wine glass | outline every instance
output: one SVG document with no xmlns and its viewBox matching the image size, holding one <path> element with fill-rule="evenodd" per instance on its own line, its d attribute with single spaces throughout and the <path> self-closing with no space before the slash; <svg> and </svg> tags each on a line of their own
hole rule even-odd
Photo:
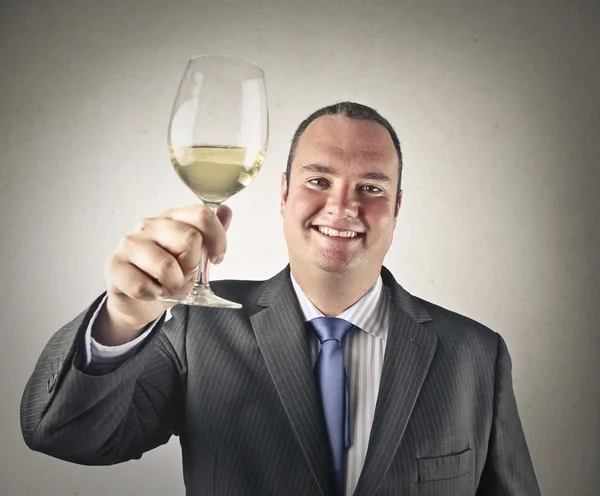
<svg viewBox="0 0 600 496">
<path fill-rule="evenodd" d="M 194 57 L 190 60 L 182 77 L 172 110 L 168 133 L 169 156 L 179 177 L 198 197 L 206 205 L 214 211 L 224 201 L 250 184 L 261 168 L 267 148 L 268 136 L 268 112 L 265 80 L 263 70 L 250 62 L 230 57 L 206 55 Z M 188 294 L 163 296 L 159 300 L 201 306 L 228 308 L 241 308 L 241 304 L 223 299 L 214 294 L 209 285 L 209 260 L 204 247 L 196 282 Z"/>
</svg>

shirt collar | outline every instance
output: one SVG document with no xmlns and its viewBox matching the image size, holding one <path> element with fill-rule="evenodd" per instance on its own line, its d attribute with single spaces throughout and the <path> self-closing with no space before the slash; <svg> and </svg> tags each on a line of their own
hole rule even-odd
<svg viewBox="0 0 600 496">
<path fill-rule="evenodd" d="M 391 295 L 388 288 L 384 286 L 380 275 L 375 284 L 354 304 L 336 317 L 343 319 L 351 323 L 355 326 L 372 335 L 381 339 L 386 339 L 388 330 Z M 305 321 L 305 323 L 315 318 L 324 316 L 303 292 L 291 273 L 290 273 L 292 284 L 298 299 Z"/>
</svg>

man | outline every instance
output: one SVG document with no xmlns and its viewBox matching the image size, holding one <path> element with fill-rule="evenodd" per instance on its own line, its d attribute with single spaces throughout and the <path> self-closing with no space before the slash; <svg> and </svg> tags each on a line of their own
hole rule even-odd
<svg viewBox="0 0 600 496">
<path fill-rule="evenodd" d="M 180 436 L 187 495 L 268 495 L 493 495 L 534 496 L 540 494 L 513 397 L 509 352 L 500 336 L 480 324 L 408 294 L 381 265 L 391 243 L 402 198 L 400 145 L 392 126 L 372 108 L 346 101 L 320 110 L 305 119 L 294 136 L 287 169 L 281 180 L 281 208 L 290 266 L 266 282 L 228 281 L 213 283 L 214 292 L 244 305 L 240 311 L 178 305 L 165 312 L 169 305 L 155 299 L 157 295 L 182 293 L 190 289 L 203 242 L 215 263 L 223 257 L 231 211 L 223 206 L 216 216 L 201 205 L 170 210 L 158 218 L 143 220 L 135 232 L 125 237 L 108 261 L 106 271 L 107 294 L 55 334 L 41 356 L 23 395 L 21 421 L 25 442 L 32 448 L 69 461 L 86 464 L 111 464 L 139 457 L 146 451 L 166 442 L 173 433 Z M 344 326 L 343 334 L 323 338 L 323 325 Z"/>
</svg>

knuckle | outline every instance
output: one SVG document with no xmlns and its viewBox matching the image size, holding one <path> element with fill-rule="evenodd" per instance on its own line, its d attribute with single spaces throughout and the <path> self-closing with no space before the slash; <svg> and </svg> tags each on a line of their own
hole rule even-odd
<svg viewBox="0 0 600 496">
<path fill-rule="evenodd" d="M 186 240 L 186 246 L 191 247 L 202 243 L 202 236 L 200 232 L 196 229 L 194 228 L 188 228 L 185 234 Z"/>
<path fill-rule="evenodd" d="M 130 296 L 135 299 L 143 299 L 148 295 L 148 291 L 146 283 L 142 280 L 143 281 L 138 281 L 134 283 L 131 289 Z"/>
<path fill-rule="evenodd" d="M 117 260 L 117 255 L 114 251 L 105 259 L 103 267 L 105 272 L 109 271 L 114 265 Z"/>
<path fill-rule="evenodd" d="M 206 207 L 201 209 L 200 209 L 197 215 L 197 220 L 200 226 L 210 226 L 214 220 L 214 214 L 210 208 Z"/>
<path fill-rule="evenodd" d="M 172 205 L 172 206 L 165 210 L 161 215 L 161 217 L 172 218 L 173 214 L 175 214 L 182 209 L 181 208 L 175 205 Z"/>
<path fill-rule="evenodd" d="M 120 253 L 124 253 L 128 252 L 135 242 L 135 239 L 133 234 L 129 234 L 121 238 L 117 246 L 117 252 Z"/>
<path fill-rule="evenodd" d="M 172 269 L 176 261 L 175 259 L 169 256 L 166 256 L 159 261 L 158 267 L 161 274 L 164 275 L 168 274 Z"/>
<path fill-rule="evenodd" d="M 152 223 L 153 219 L 149 218 L 142 218 L 137 224 L 135 230 L 135 231 L 142 232 L 150 227 L 151 223 Z"/>
<path fill-rule="evenodd" d="M 105 261 L 104 263 L 103 270 L 105 277 L 106 278 L 110 278 L 113 274 L 115 267 L 116 266 L 118 262 L 118 258 L 116 253 L 112 253 Z"/>
</svg>

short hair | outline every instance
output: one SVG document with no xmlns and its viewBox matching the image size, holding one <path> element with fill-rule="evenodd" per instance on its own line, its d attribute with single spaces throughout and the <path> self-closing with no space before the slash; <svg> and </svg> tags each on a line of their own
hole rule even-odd
<svg viewBox="0 0 600 496">
<path fill-rule="evenodd" d="M 288 157 L 286 171 L 286 196 L 289 192 L 291 168 L 299 139 L 311 122 L 322 116 L 329 115 L 334 116 L 338 115 L 352 119 L 375 122 L 381 125 L 387 130 L 390 135 L 398 156 L 398 183 L 396 197 L 399 195 L 401 188 L 401 181 L 403 165 L 401 147 L 400 142 L 394 129 L 390 123 L 374 109 L 365 105 L 348 101 L 343 101 L 318 109 L 303 120 L 296 130 L 293 136 Z"/>
</svg>

